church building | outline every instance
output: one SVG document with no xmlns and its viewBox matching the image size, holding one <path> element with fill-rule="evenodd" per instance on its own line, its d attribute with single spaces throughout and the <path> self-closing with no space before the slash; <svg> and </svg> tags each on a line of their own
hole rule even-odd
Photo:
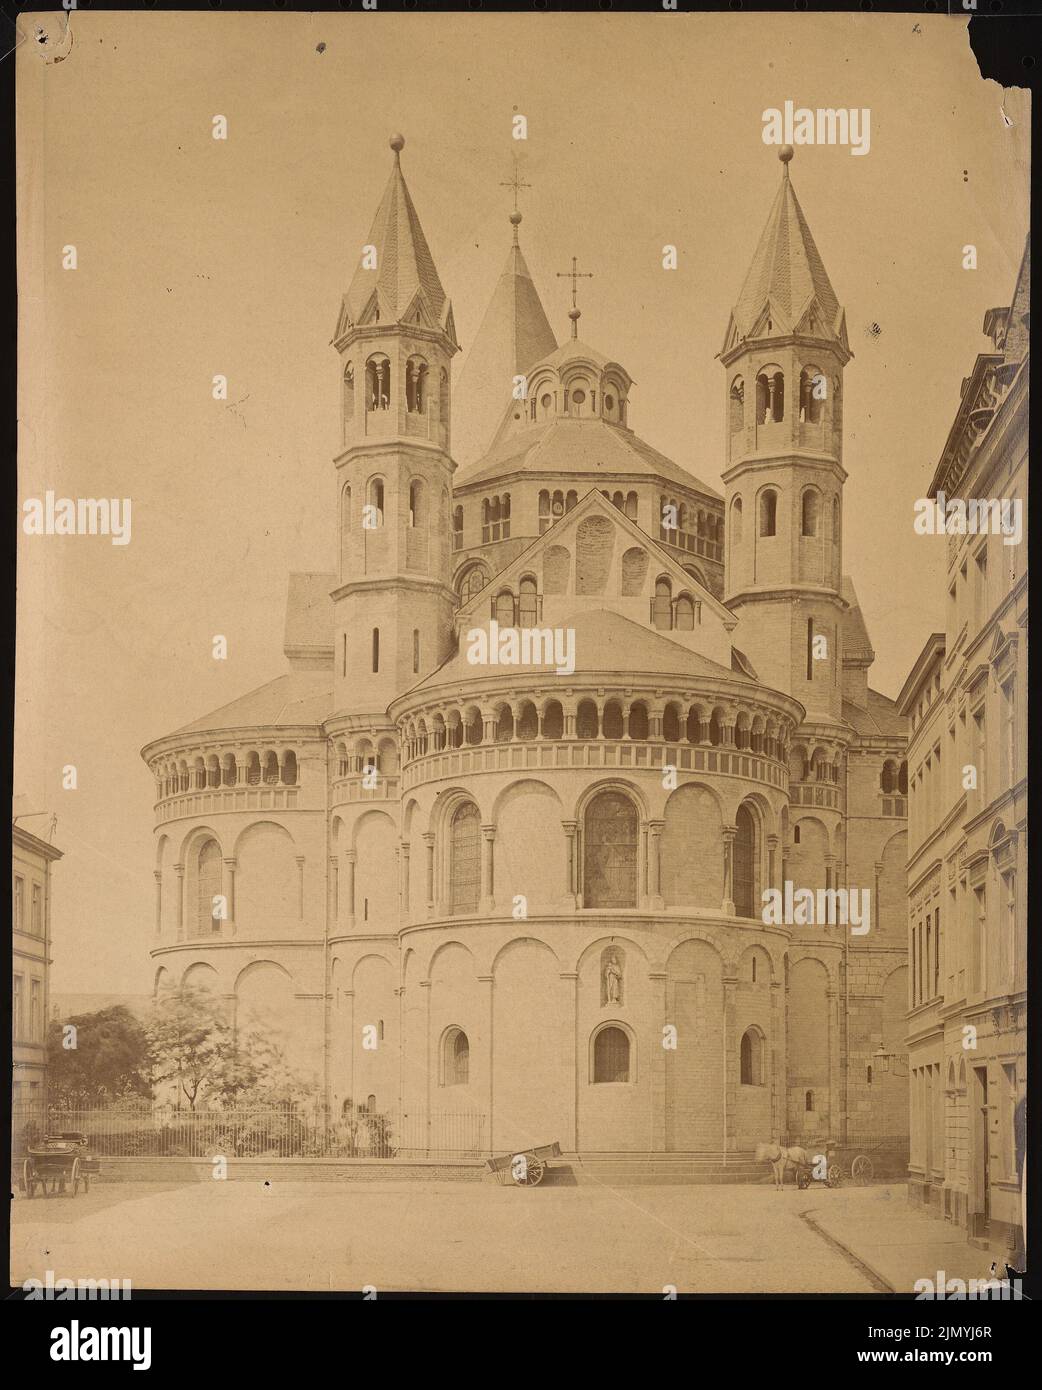
<svg viewBox="0 0 1042 1390">
<path fill-rule="evenodd" d="M 377 256 L 355 270 L 333 333 L 341 387 L 336 572 L 289 575 L 284 672 L 262 687 L 147 745 L 143 755 L 156 780 L 154 984 L 192 984 L 225 998 L 238 1019 L 274 1019 L 299 1070 L 312 1075 L 332 1115 L 367 1107 L 432 1148 L 499 1152 L 558 1140 L 564 1152 L 739 1155 L 766 1139 L 907 1149 L 907 1080 L 876 1060 L 902 1052 L 907 1008 L 905 717 L 868 683 L 875 652 L 843 561 L 843 400 L 850 353 L 844 315 L 790 179 L 791 148 L 782 147 L 779 187 L 725 327 L 719 359 L 726 442 L 720 492 L 642 439 L 639 394 L 624 363 L 580 335 L 577 307 L 558 341 L 521 250 L 516 210 L 506 264 L 453 394 L 457 341 L 452 309 L 401 169 L 402 137 L 393 137 L 390 179 L 367 238 Z M 465 416 L 483 440 L 477 457 L 454 459 L 452 425 Z M 837 905 L 867 893 L 865 920 L 845 920 Z"/>
</svg>

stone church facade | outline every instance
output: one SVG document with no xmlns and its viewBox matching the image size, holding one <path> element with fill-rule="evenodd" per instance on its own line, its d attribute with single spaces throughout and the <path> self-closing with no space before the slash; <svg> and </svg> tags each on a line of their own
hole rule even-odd
<svg viewBox="0 0 1042 1390">
<path fill-rule="evenodd" d="M 501 1150 L 558 1139 L 566 1151 L 736 1153 L 763 1139 L 906 1143 L 907 1083 L 873 1063 L 875 1053 L 902 1051 L 907 1007 L 905 718 L 867 683 L 874 654 L 842 556 L 844 372 L 851 358 L 842 312 L 783 163 L 780 186 L 723 338 L 721 392 L 727 424 L 722 496 L 634 433 L 635 387 L 624 365 L 578 336 L 579 310 L 559 344 L 520 249 L 516 212 L 507 263 L 463 371 L 458 411 L 485 425 L 483 448 L 461 465 L 452 455 L 454 315 L 402 174 L 397 136 L 391 177 L 369 235 L 377 266 L 356 270 L 335 329 L 341 389 L 337 573 L 290 575 L 282 676 L 144 749 L 156 782 L 155 985 L 192 983 L 226 998 L 240 1020 L 266 1018 L 337 1114 L 360 1105 L 443 1136 L 445 1116 L 473 1118 L 464 1147 Z M 765 921 L 763 892 L 869 889 L 868 930 L 813 920 Z M 511 665 L 512 645 L 534 630 L 570 643 L 574 663 L 542 649 Z M 476 660 L 475 632 L 501 660 Z"/>
</svg>

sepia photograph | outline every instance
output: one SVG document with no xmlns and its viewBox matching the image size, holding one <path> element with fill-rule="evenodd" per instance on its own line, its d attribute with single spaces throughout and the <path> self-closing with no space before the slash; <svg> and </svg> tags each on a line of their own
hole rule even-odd
<svg viewBox="0 0 1042 1390">
<path fill-rule="evenodd" d="M 1019 1300 L 1026 1263 L 1029 230 L 1031 91 L 982 76 L 964 10 L 942 13 L 385 13 L 373 3 L 330 13 L 57 10 L 19 16 L 15 66 L 18 335 L 17 581 L 14 689 L 10 1286 L 24 1300 L 92 1300 L 51 1360 L 148 1359 L 143 1347 L 108 1348 L 85 1324 L 138 1292 L 393 1295 L 899 1295 L 923 1302 Z"/>
</svg>

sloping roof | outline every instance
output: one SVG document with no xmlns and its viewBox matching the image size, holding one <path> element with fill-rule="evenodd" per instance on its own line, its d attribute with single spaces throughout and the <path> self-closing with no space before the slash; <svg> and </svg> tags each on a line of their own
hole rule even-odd
<svg viewBox="0 0 1042 1390">
<path fill-rule="evenodd" d="M 441 322 L 447 299 L 401 170 L 399 152 L 396 147 L 394 166 L 367 240 L 377 251 L 376 270 L 366 269 L 359 262 L 344 300 L 344 310 L 352 323 L 357 323 L 375 291 L 379 297 L 381 322 L 397 322 L 409 307 L 418 290 L 422 289 L 435 320 Z"/>
<path fill-rule="evenodd" d="M 812 297 L 816 297 L 828 327 L 837 332 L 841 313 L 839 303 L 790 180 L 786 163 L 781 183 L 733 312 L 740 336 L 749 336 L 765 308 L 770 305 L 788 321 L 786 326 L 793 329 Z"/>
<path fill-rule="evenodd" d="M 607 609 L 578 610 L 558 627 L 575 631 L 575 675 L 626 672 L 626 680 L 635 680 L 644 675 L 726 679 L 752 684 L 743 672 L 722 666 L 706 657 L 681 646 L 666 636 Z M 487 678 L 493 667 L 471 665 L 467 659 L 467 639 L 465 631 L 461 636 L 460 648 L 439 667 L 409 691 L 410 696 L 421 690 Z M 554 663 L 517 667 L 502 666 L 502 673 L 553 672 Z M 474 628 L 488 628 L 488 621 L 474 624 Z"/>
<path fill-rule="evenodd" d="M 607 475 L 627 474 L 643 477 L 653 476 L 666 479 L 720 501 L 720 494 L 627 429 L 596 417 L 588 419 L 572 419 L 557 417 L 550 421 L 532 425 L 505 436 L 497 446 L 471 468 L 457 474 L 453 482 L 456 490 L 518 471 L 558 474 L 558 486 L 567 486 L 568 475 L 579 475 L 589 481 Z"/>
<path fill-rule="evenodd" d="M 845 575 L 841 577 L 841 595 L 848 605 L 842 620 L 842 649 L 844 661 L 861 661 L 870 663 L 874 661 L 875 655 L 853 583 L 849 576 Z"/>
<path fill-rule="evenodd" d="M 285 674 L 174 731 L 178 735 L 205 731 L 249 727 L 319 725 L 333 713 L 332 673 L 327 671 L 298 670 Z"/>
<path fill-rule="evenodd" d="M 309 652 L 323 654 L 333 651 L 333 603 L 330 595 L 337 582 L 337 575 L 329 573 L 291 573 L 289 577 L 284 635 L 284 650 L 288 656 Z"/>
<path fill-rule="evenodd" d="M 489 447 L 511 395 L 514 376 L 525 374 L 537 362 L 555 351 L 556 341 L 528 267 L 518 243 L 515 223 L 514 240 L 480 327 L 471 344 L 455 392 L 453 425 L 456 458 L 476 457 Z"/>
<path fill-rule="evenodd" d="M 869 688 L 867 694 L 867 708 L 862 708 L 844 700 L 842 706 L 842 716 L 858 733 L 870 737 L 907 737 L 908 730 L 907 719 L 899 713 L 895 701 Z"/>
</svg>

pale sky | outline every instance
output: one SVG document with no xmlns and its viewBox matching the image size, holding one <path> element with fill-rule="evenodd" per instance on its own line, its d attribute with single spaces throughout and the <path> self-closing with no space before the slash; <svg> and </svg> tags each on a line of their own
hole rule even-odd
<svg viewBox="0 0 1042 1390">
<path fill-rule="evenodd" d="M 287 573 L 335 568 L 334 454 L 338 445 L 338 360 L 330 344 L 339 306 L 391 168 L 390 133 L 404 133 L 403 168 L 455 316 L 464 359 L 508 252 L 513 158 L 524 168 L 522 247 L 558 339 L 568 334 L 570 257 L 596 277 L 581 284 L 582 336 L 634 376 L 629 422 L 643 438 L 721 492 L 724 373 L 715 356 L 781 176 L 775 149 L 761 143 L 763 110 L 784 105 L 871 108 L 871 153 L 861 158 L 840 147 L 798 147 L 791 178 L 846 316 L 854 359 L 845 371 L 845 554 L 877 652 L 871 684 L 894 696 L 928 633 L 943 625 L 940 549 L 912 533 L 912 500 L 924 494 L 982 338 L 984 310 L 1008 303 L 1028 228 L 1028 94 L 981 80 L 962 19 L 944 16 L 432 15 L 75 14 L 72 50 L 57 64 L 26 43 L 19 51 L 20 495 L 131 497 L 134 539 L 122 548 L 101 537 L 20 537 L 15 792 L 57 815 L 53 989 L 63 993 L 148 991 L 153 904 L 153 782 L 138 753 L 143 744 L 279 675 Z M 510 138 L 514 109 L 528 117 L 528 141 Z M 211 400 L 213 374 L 229 376 L 229 401 Z M 228 661 L 211 659 L 214 634 L 228 637 Z M 678 270 L 661 269 L 664 244 L 678 246 Z M 77 766 L 78 790 L 62 791 L 61 768 Z M 215 114 L 228 117 L 229 139 L 211 139 Z M 78 269 L 62 270 L 62 247 L 76 245 Z M 977 246 L 978 269 L 962 269 L 963 245 Z"/>
</svg>

